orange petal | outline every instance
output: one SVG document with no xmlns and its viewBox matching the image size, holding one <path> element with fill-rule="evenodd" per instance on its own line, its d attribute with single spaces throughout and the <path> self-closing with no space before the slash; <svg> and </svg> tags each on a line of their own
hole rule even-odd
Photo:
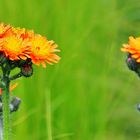
<svg viewBox="0 0 140 140">
<path fill-rule="evenodd" d="M 0 87 L 0 96 L 2 93 L 2 89 Z"/>
<path fill-rule="evenodd" d="M 18 83 L 13 84 L 15 85 L 10 86 L 10 91 L 14 90 L 18 85 Z"/>
<path fill-rule="evenodd" d="M 140 59 L 139 57 L 136 61 L 139 63 L 140 63 Z"/>
<path fill-rule="evenodd" d="M 140 56 L 140 54 L 135 54 L 131 55 L 134 59 L 139 58 Z"/>
</svg>

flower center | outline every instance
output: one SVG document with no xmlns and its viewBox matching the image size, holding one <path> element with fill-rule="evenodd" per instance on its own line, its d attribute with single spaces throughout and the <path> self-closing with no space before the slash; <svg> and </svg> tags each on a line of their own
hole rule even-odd
<svg viewBox="0 0 140 140">
<path fill-rule="evenodd" d="M 7 49 L 12 51 L 17 52 L 20 50 L 21 44 L 21 40 L 20 40 L 15 37 L 8 37 L 10 38 L 6 38 L 6 44 L 7 42 L 6 47 Z"/>
</svg>

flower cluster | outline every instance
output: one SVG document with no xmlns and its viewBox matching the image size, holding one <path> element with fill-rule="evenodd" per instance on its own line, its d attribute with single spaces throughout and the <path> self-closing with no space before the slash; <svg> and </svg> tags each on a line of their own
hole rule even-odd
<svg viewBox="0 0 140 140">
<path fill-rule="evenodd" d="M 16 111 L 17 111 L 21 101 L 19 98 L 15 97 L 11 100 L 11 98 L 10 91 L 14 89 L 17 85 L 18 84 L 14 84 L 12 87 L 11 84 L 10 84 L 12 80 L 15 80 L 21 77 L 29 77 L 33 75 L 33 69 L 32 64 L 38 65 L 42 64 L 43 67 L 46 67 L 47 62 L 49 64 L 56 63 L 59 61 L 60 57 L 54 53 L 61 51 L 57 49 L 58 46 L 52 40 L 50 41 L 46 38 L 38 34 L 36 34 L 31 30 L 27 30 L 23 28 L 17 28 L 1 23 L 0 26 L 0 70 L 1 68 L 0 77 L 0 120 L 2 125 L 0 125 L 0 129 L 1 133 L 0 135 L 0 139 L 9 140 L 9 135 L 10 129 L 9 125 L 10 117 L 10 113 Z M 18 71 L 12 71 L 16 69 L 18 69 Z"/>
<path fill-rule="evenodd" d="M 46 63 L 50 64 L 59 62 L 60 57 L 54 53 L 61 51 L 57 49 L 58 46 L 52 40 L 50 41 L 48 40 L 44 37 L 38 34 L 36 34 L 31 30 L 27 30 L 23 28 L 15 28 L 9 25 L 6 25 L 2 23 L 0 25 L 0 53 L 4 53 L 4 54 L 9 60 L 14 61 L 22 60 L 26 61 L 26 60 L 30 59 L 31 62 L 37 65 L 43 64 L 41 65 L 44 67 L 46 67 Z"/>
</svg>

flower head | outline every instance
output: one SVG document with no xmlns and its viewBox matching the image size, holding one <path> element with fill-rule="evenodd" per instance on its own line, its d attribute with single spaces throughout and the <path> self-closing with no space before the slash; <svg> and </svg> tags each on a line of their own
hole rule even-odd
<svg viewBox="0 0 140 140">
<path fill-rule="evenodd" d="M 25 40 L 24 40 L 21 38 L 19 38 L 15 36 L 8 36 L 10 37 L 3 38 L 3 41 L 0 51 L 4 52 L 6 56 L 7 57 L 11 60 L 17 60 L 21 59 L 26 60 L 29 56 L 30 51 L 29 42 Z"/>
<path fill-rule="evenodd" d="M 130 54 L 132 58 L 134 58 L 139 64 L 140 62 L 140 38 L 129 37 L 129 44 L 124 44 L 122 49 L 121 47 L 121 50 Z"/>
<path fill-rule="evenodd" d="M 14 61 L 15 60 L 22 60 L 31 59 L 31 62 L 37 65 L 42 64 L 43 67 L 46 67 L 46 63 L 50 64 L 55 63 L 57 63 L 59 60 L 61 58 L 54 53 L 59 51 L 57 48 L 56 50 L 57 46 L 54 42 L 55 41 L 49 41 L 44 37 L 38 34 L 36 34 L 31 30 L 27 30 L 24 28 L 16 28 L 12 27 L 9 25 L 0 24 L 0 52 L 4 53 L 6 57 L 10 60 Z"/>
<path fill-rule="evenodd" d="M 120 49 L 124 52 L 127 52 L 128 54 L 126 61 L 126 63 L 129 69 L 137 73 L 140 78 L 140 38 L 129 37 L 129 42 L 128 44 L 124 44 L 122 48 Z"/>
<path fill-rule="evenodd" d="M 54 63 L 52 62 L 57 63 L 59 61 L 60 57 L 55 54 L 54 53 L 54 52 L 58 52 L 60 50 L 55 49 L 57 48 L 57 46 L 53 41 L 49 41 L 44 37 L 43 37 L 40 35 L 35 35 L 34 38 L 31 39 L 31 52 L 30 56 L 32 60 L 32 61 L 34 64 L 39 65 L 41 63 L 43 67 L 46 67 L 46 63 L 45 65 L 46 62 L 50 64 Z"/>
</svg>

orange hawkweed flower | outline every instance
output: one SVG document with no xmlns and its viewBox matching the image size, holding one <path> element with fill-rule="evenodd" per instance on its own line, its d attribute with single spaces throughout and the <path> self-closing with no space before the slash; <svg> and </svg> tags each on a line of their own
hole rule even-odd
<svg viewBox="0 0 140 140">
<path fill-rule="evenodd" d="M 11 60 L 17 60 L 21 59 L 26 60 L 29 56 L 30 51 L 30 47 L 28 46 L 30 46 L 28 41 L 26 40 L 21 39 L 23 38 L 19 38 L 15 36 L 8 36 L 10 37 L 6 37 L 2 40 L 2 42 L 3 40 L 2 45 L 0 49 L 0 51 L 4 52 L 6 56 L 7 57 Z"/>
<path fill-rule="evenodd" d="M 55 54 L 55 52 L 59 52 L 59 50 L 55 48 L 59 47 L 53 42 L 55 41 L 49 41 L 44 37 L 38 34 L 33 34 L 35 33 L 31 30 L 27 30 L 24 28 L 16 28 L 12 27 L 9 25 L 0 24 L 0 52 L 3 52 L 8 59 L 13 60 L 18 60 L 23 59 L 21 60 L 31 59 L 32 63 L 36 64 L 37 65 L 42 64 L 43 67 L 46 67 L 46 63 L 50 64 L 55 63 L 56 63 L 59 61 L 60 57 Z"/>
<path fill-rule="evenodd" d="M 59 52 L 59 50 L 55 48 L 59 47 L 53 42 L 55 41 L 49 41 L 44 37 L 43 37 L 40 35 L 35 35 L 34 38 L 31 39 L 31 52 L 30 56 L 32 60 L 33 63 L 37 65 L 39 65 L 41 63 L 43 67 L 46 67 L 46 62 L 50 64 L 54 63 L 52 62 L 57 63 L 59 61 L 60 57 L 53 53 L 58 52 Z"/>
<path fill-rule="evenodd" d="M 124 44 L 122 48 L 120 49 L 124 52 L 126 52 L 130 54 L 132 58 L 134 58 L 139 64 L 140 62 L 140 37 L 136 38 L 132 37 L 129 37 L 129 44 Z"/>
</svg>

